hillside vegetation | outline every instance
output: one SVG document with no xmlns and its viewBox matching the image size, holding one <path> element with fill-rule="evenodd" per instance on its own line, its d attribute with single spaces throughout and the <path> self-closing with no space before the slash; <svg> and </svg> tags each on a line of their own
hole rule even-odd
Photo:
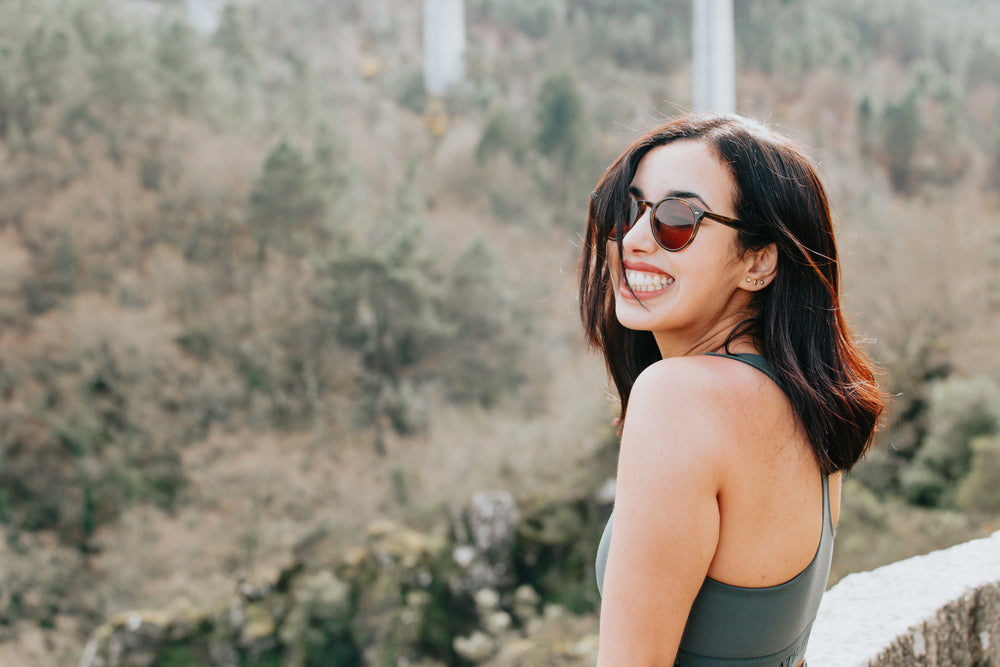
<svg viewBox="0 0 1000 667">
<path fill-rule="evenodd" d="M 211 36 L 191 29 L 175 2 L 12 0 L 0 4 L 0 533 L 0 664 L 76 664 L 88 634 L 114 612 L 167 605 L 180 596 L 204 604 L 229 594 L 238 579 L 301 555 L 346 549 L 364 541 L 364 526 L 385 516 L 433 533 L 478 489 L 505 488 L 526 505 L 593 490 L 614 471 L 611 410 L 600 362 L 581 345 L 574 300 L 574 265 L 591 188 L 610 158 L 636 133 L 690 104 L 690 3 L 686 0 L 467 0 L 467 81 L 437 99 L 424 93 L 421 76 L 419 3 L 399 0 L 230 4 Z M 1000 527 L 1000 358 L 994 353 L 1000 316 L 1000 40 L 1000 8 L 989 2 L 849 1 L 740 0 L 737 7 L 738 107 L 799 139 L 820 164 L 838 214 L 848 310 L 895 399 L 873 455 L 847 481 L 833 578 Z M 585 593 L 569 606 L 582 615 L 594 611 L 595 594 Z"/>
</svg>

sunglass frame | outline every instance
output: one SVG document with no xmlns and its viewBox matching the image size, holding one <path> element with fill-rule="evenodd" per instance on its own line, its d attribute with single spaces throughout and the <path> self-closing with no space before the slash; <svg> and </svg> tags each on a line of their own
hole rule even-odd
<svg viewBox="0 0 1000 667">
<path fill-rule="evenodd" d="M 649 217 L 651 230 L 654 239 L 660 247 L 669 252 L 677 252 L 683 250 L 691 244 L 696 236 L 702 220 L 706 217 L 738 230 L 743 229 L 743 224 L 740 220 L 721 215 L 705 210 L 685 199 L 677 197 L 666 197 L 654 203 L 648 200 L 642 200 L 629 193 L 628 198 L 630 205 L 630 212 L 634 201 L 637 214 L 634 220 L 630 221 L 628 228 L 619 230 L 619 227 L 624 228 L 624 222 L 617 222 L 609 234 L 609 240 L 617 241 L 616 233 L 620 233 L 622 238 L 631 230 L 648 209 L 650 213 Z M 692 212 L 694 223 L 690 235 L 682 246 L 675 248 L 667 247 L 661 240 L 655 225 L 655 216 L 657 208 L 662 204 L 669 201 L 677 201 L 687 206 Z"/>
</svg>

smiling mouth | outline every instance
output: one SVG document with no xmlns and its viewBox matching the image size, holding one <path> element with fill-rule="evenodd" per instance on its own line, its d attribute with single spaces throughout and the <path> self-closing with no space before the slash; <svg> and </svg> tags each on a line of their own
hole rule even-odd
<svg viewBox="0 0 1000 667">
<path fill-rule="evenodd" d="M 675 279 L 671 276 L 661 274 L 630 270 L 626 270 L 625 274 L 627 279 L 628 285 L 636 292 L 649 292 L 658 291 L 674 283 Z"/>
</svg>

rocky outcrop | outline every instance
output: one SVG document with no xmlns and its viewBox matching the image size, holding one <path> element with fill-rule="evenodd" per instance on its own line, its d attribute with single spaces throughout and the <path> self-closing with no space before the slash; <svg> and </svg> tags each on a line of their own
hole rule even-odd
<svg viewBox="0 0 1000 667">
<path fill-rule="evenodd" d="M 596 661 L 596 626 L 593 589 L 592 552 L 607 510 L 600 501 L 583 498 L 535 504 L 523 511 L 505 490 L 476 493 L 468 504 L 451 512 L 447 531 L 425 534 L 386 520 L 370 526 L 364 545 L 342 550 L 319 566 L 320 559 L 300 557 L 281 568 L 238 583 L 234 595 L 211 608 L 197 609 L 182 600 L 169 609 L 132 611 L 119 614 L 94 631 L 80 662 L 80 667 L 151 667 L 155 665 L 211 665 L 217 667 L 252 665 L 423 665 L 475 664 L 495 667 L 538 664 L 585 665 Z"/>
</svg>

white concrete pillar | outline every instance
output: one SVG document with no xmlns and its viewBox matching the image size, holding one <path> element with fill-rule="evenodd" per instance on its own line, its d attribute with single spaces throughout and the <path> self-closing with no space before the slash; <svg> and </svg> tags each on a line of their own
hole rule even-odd
<svg viewBox="0 0 1000 667">
<path fill-rule="evenodd" d="M 461 82 L 465 76 L 464 55 L 466 39 L 464 7 L 464 0 L 424 0 L 423 11 L 423 68 L 425 88 L 430 95 L 437 95 L 450 86 Z"/>
<path fill-rule="evenodd" d="M 692 106 L 695 111 L 728 113 L 735 112 L 735 61 L 733 0 L 693 0 Z"/>
</svg>

